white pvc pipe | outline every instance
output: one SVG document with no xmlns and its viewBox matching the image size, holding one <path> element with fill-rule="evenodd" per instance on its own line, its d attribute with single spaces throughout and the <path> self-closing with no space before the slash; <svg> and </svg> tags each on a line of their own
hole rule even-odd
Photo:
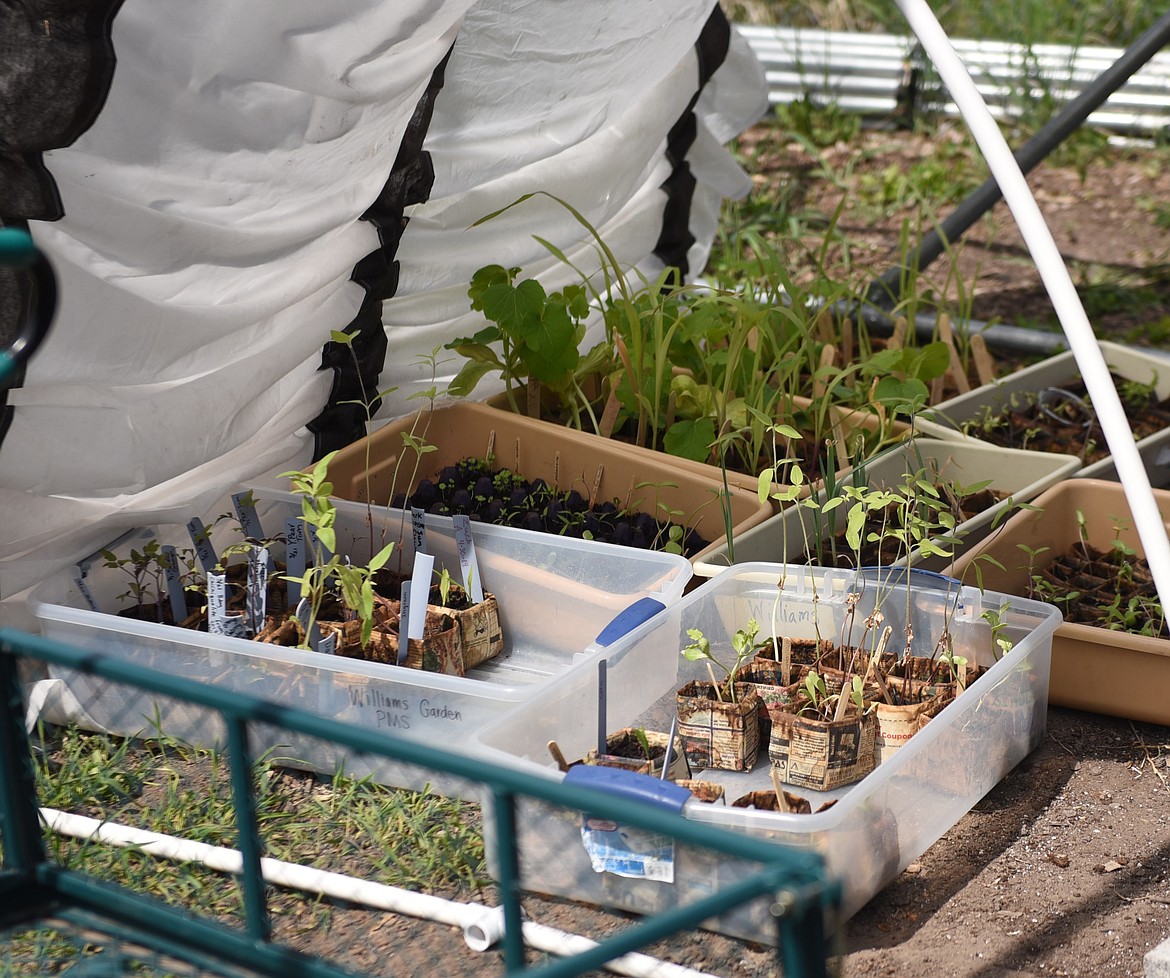
<svg viewBox="0 0 1170 978">
<path fill-rule="evenodd" d="M 1080 370 L 1109 447 L 1163 606 L 1170 609 L 1170 541 L 1131 429 L 1093 330 L 1059 251 L 1015 158 L 961 60 L 925 0 L 896 0 L 910 26 L 922 44 L 959 109 L 1000 188 L 1041 276 Z"/>
<path fill-rule="evenodd" d="M 467 945 L 474 951 L 486 951 L 504 936 L 503 908 L 473 903 L 461 903 L 357 878 L 269 858 L 261 858 L 262 877 L 272 884 L 462 928 Z M 243 872 L 243 860 L 240 851 L 41 807 L 40 814 L 47 827 L 59 834 L 124 847 L 131 847 L 158 858 L 197 863 L 213 870 L 239 875 Z M 631 951 L 603 965 L 612 972 L 632 978 L 712 978 L 709 974 Z M 578 954 L 597 946 L 595 941 L 526 920 L 522 925 L 522 934 L 529 947 L 561 956 Z"/>
</svg>

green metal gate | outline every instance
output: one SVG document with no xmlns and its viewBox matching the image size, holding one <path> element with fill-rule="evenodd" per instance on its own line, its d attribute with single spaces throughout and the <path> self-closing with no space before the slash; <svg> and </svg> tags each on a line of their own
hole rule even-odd
<svg viewBox="0 0 1170 978">
<path fill-rule="evenodd" d="M 506 974 L 570 978 L 677 932 L 695 929 L 705 920 L 745 902 L 767 898 L 775 921 L 775 952 L 788 978 L 826 975 L 826 939 L 840 901 L 840 887 L 825 879 L 821 856 L 700 824 L 648 804 L 578 785 L 557 783 L 435 748 L 348 725 L 244 695 L 168 675 L 11 630 L 0 630 L 0 695 L 4 696 L 0 730 L 0 816 L 4 862 L 0 875 L 0 930 L 63 921 L 209 972 L 330 978 L 352 972 L 273 941 L 268 901 L 269 887 L 262 874 L 263 843 L 257 814 L 249 731 L 256 725 L 271 726 L 482 784 L 494 816 L 494 859 L 504 921 L 503 949 Z M 243 928 L 238 929 L 173 907 L 122 886 L 66 868 L 52 859 L 40 818 L 20 670 L 22 658 L 80 672 L 208 708 L 224 723 L 239 851 L 242 855 Z M 681 844 L 703 847 L 758 868 L 691 903 L 650 916 L 583 953 L 546 964 L 526 965 L 523 939 L 516 834 L 517 801 L 536 799 L 669 836 Z M 110 973 L 93 968 L 71 972 L 78 975 Z"/>
</svg>

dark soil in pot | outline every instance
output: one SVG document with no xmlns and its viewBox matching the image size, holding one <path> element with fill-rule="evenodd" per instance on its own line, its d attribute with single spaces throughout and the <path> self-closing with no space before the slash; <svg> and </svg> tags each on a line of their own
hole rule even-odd
<svg viewBox="0 0 1170 978">
<path fill-rule="evenodd" d="M 1078 545 L 1056 559 L 1046 568 L 1033 575 L 1032 596 L 1059 605 L 1066 621 L 1163 638 L 1170 638 L 1157 590 L 1147 561 L 1120 544 L 1108 553 L 1086 545 Z"/>
<path fill-rule="evenodd" d="M 1066 454 L 1079 457 L 1086 466 L 1109 455 L 1108 446 L 1088 398 L 1085 382 L 1078 380 L 1060 388 L 1050 388 L 1023 396 L 1014 396 L 1009 410 L 982 419 L 967 421 L 963 427 L 965 432 L 990 443 L 1007 447 Z M 1140 440 L 1170 426 L 1170 400 L 1157 401 L 1151 389 L 1112 375 L 1135 438 Z"/>
<path fill-rule="evenodd" d="M 506 468 L 498 468 L 483 459 L 468 458 L 443 469 L 435 479 L 422 479 L 410 495 L 400 494 L 393 499 L 393 506 L 401 508 L 419 507 L 434 515 L 465 515 L 482 522 L 654 550 L 674 550 L 688 557 L 702 550 L 710 542 L 680 524 L 657 519 L 651 514 L 633 511 L 619 501 L 592 501 L 576 490 L 560 490 L 548 485 L 543 479 L 529 480 Z"/>
</svg>

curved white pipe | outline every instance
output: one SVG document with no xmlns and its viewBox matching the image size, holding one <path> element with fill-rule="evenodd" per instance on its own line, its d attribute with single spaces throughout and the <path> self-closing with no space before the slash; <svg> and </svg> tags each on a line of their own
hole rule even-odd
<svg viewBox="0 0 1170 978">
<path fill-rule="evenodd" d="M 1163 606 L 1170 609 L 1170 542 L 1131 429 L 1097 340 L 1061 255 L 1015 158 L 970 76 L 925 0 L 896 0 L 910 26 L 928 54 L 966 122 L 1002 192 L 1037 267 L 1080 370 L 1109 447 Z"/>
<path fill-rule="evenodd" d="M 503 909 L 474 903 L 465 904 L 382 884 L 269 858 L 261 858 L 262 878 L 273 884 L 459 927 L 472 951 L 485 951 L 499 941 L 504 933 Z M 124 847 L 132 847 L 155 857 L 200 864 L 214 870 L 240 875 L 244 870 L 240 851 L 41 807 L 40 814 L 47 827 L 59 834 Z M 631 951 L 603 965 L 609 971 L 632 978 L 711 978 L 709 974 Z M 595 941 L 526 920 L 521 927 L 525 942 L 533 948 L 562 956 L 577 954 L 597 946 Z"/>
</svg>

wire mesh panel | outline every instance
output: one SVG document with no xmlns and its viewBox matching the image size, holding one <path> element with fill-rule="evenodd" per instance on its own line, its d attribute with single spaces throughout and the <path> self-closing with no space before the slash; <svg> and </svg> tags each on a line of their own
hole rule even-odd
<svg viewBox="0 0 1170 978">
<path fill-rule="evenodd" d="M 586 974 L 616 958 L 688 944 L 705 921 L 742 907 L 760 919 L 761 974 L 782 963 L 788 976 L 824 974 L 826 920 L 833 921 L 840 888 L 824 881 L 821 857 L 714 829 L 680 816 L 681 803 L 646 798 L 657 793 L 657 781 L 635 774 L 623 784 L 555 783 L 425 744 L 411 742 L 24 635 L 0 631 L 0 688 L 7 708 L 0 722 L 4 871 L 0 876 L 0 927 L 24 929 L 28 959 L 13 963 L 13 973 L 36 973 L 36 956 L 57 943 L 48 918 L 81 921 L 82 932 L 110 939 L 72 945 L 70 973 L 200 973 L 332 976 L 348 973 L 538 974 L 552 976 Z M 546 842 L 561 856 L 596 858 L 623 872 L 631 865 L 612 863 L 615 840 L 641 860 L 648 840 L 657 861 L 645 885 L 670 887 L 664 868 L 675 859 L 693 861 L 709 849 L 722 869 L 708 886 L 674 894 L 649 916 L 590 918 L 586 909 L 521 893 L 532 868 L 521 865 L 518 831 L 545 831 L 537 810 L 556 812 Z M 141 720 L 136 738 L 40 724 L 29 741 L 23 722 L 26 712 L 16 659 L 28 655 L 87 680 L 92 693 Z M 457 779 L 478 792 L 482 805 L 426 790 L 429 780 Z M 152 720 L 160 696 L 185 719 L 180 737 Z M 389 788 L 370 775 L 397 764 L 413 790 Z M 299 768 L 298 756 L 313 756 L 315 772 L 327 749 L 338 772 L 332 778 Z M 569 920 L 596 940 L 556 927 Z M 210 729 L 220 750 L 207 749 Z M 742 944 L 727 951 L 743 958 Z"/>
</svg>

